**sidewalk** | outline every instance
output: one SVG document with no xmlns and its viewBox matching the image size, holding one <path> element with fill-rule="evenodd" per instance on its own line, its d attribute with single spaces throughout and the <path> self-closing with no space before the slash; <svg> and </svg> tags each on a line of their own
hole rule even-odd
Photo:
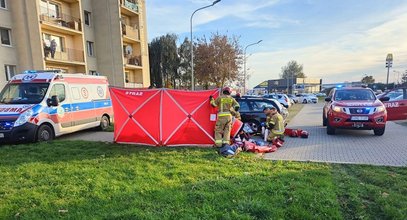
<svg viewBox="0 0 407 220">
<path fill-rule="evenodd" d="M 373 131 L 353 130 L 337 130 L 336 135 L 326 135 L 326 128 L 322 126 L 322 104 L 307 104 L 290 123 L 287 127 L 292 128 L 300 128 L 307 131 L 311 134 L 308 139 L 286 137 L 285 145 L 276 152 L 264 155 L 266 159 L 274 160 L 307 161 L 337 163 L 366 164 L 375 165 L 398 166 L 407 166 L 407 128 L 393 122 L 388 122 L 386 126 L 386 133 L 382 136 L 374 136 Z"/>
</svg>

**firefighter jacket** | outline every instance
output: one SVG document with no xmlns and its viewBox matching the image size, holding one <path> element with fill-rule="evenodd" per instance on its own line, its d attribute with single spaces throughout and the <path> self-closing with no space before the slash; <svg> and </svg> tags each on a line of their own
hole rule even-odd
<svg viewBox="0 0 407 220">
<path fill-rule="evenodd" d="M 213 107 L 217 107 L 218 109 L 218 116 L 231 116 L 231 108 L 233 108 L 233 109 L 237 106 L 239 106 L 239 104 L 234 98 L 229 95 L 227 95 L 221 94 L 216 100 L 212 98 L 210 102 Z"/>
<path fill-rule="evenodd" d="M 271 132 L 279 135 L 284 134 L 285 129 L 284 124 L 284 120 L 282 116 L 278 112 L 273 115 L 267 115 L 266 121 L 266 125 L 267 127 L 271 127 Z"/>
</svg>

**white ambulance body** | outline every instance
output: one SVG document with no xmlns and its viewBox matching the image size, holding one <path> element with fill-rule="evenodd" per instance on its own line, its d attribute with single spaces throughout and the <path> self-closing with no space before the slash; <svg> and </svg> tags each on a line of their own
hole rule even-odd
<svg viewBox="0 0 407 220">
<path fill-rule="evenodd" d="M 0 143 L 28 141 L 48 141 L 57 136 L 81 130 L 95 127 L 99 127 L 103 130 L 107 128 L 112 120 L 113 113 L 108 86 L 107 78 L 102 76 L 92 76 L 80 74 L 61 74 L 56 72 L 40 71 L 28 71 L 28 72 L 14 76 L 6 85 L 0 93 Z"/>
</svg>

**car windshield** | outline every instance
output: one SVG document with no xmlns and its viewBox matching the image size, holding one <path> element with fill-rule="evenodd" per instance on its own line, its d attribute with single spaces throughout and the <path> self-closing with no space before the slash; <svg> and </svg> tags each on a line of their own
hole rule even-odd
<svg viewBox="0 0 407 220">
<path fill-rule="evenodd" d="M 351 89 L 353 90 L 338 90 L 335 94 L 335 95 L 334 99 L 338 101 L 347 100 L 367 100 L 372 101 L 376 99 L 374 94 L 372 91 L 364 89 L 359 89 L 361 90 L 355 89 Z"/>
<path fill-rule="evenodd" d="M 50 84 L 46 83 L 22 83 L 20 84 L 7 84 L 4 88 L 0 94 L 0 102 L 4 104 L 36 104 L 40 103 L 43 99 Z"/>
</svg>

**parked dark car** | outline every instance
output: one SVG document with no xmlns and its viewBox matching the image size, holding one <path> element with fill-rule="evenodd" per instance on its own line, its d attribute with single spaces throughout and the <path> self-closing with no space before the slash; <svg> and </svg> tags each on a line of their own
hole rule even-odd
<svg viewBox="0 0 407 220">
<path fill-rule="evenodd" d="M 269 99 L 259 98 L 242 98 L 236 99 L 240 105 L 240 111 L 243 123 L 248 123 L 252 129 L 256 133 L 261 131 L 261 123 L 266 121 L 266 116 L 263 112 L 264 107 L 269 106 L 269 107 L 273 106 L 277 108 L 278 112 L 282 115 L 285 120 L 288 115 L 288 112 L 286 108 L 281 105 L 278 101 Z"/>
</svg>

